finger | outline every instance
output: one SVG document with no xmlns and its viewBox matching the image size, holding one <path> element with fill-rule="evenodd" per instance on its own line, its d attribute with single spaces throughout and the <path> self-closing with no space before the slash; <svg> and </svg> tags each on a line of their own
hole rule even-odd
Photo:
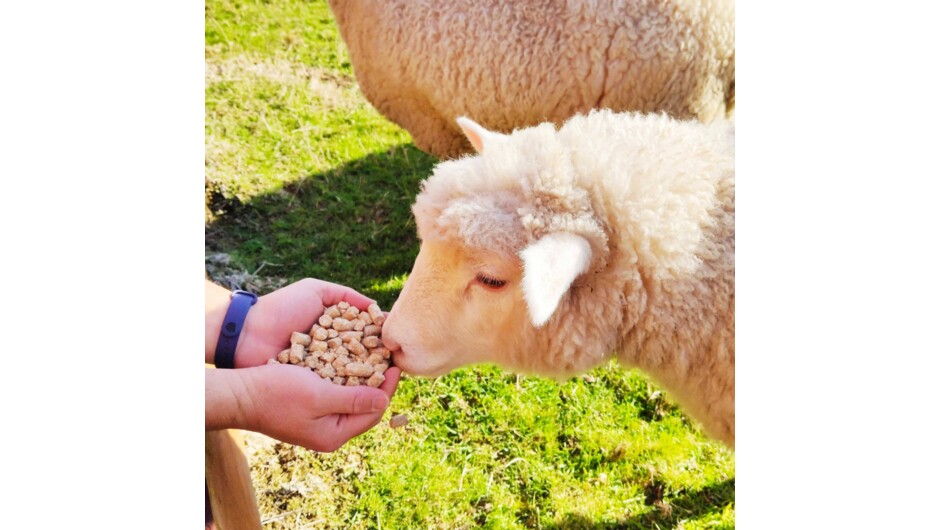
<svg viewBox="0 0 940 530">
<path fill-rule="evenodd" d="M 383 413 L 390 403 L 390 396 L 382 390 L 366 386 L 343 386 L 330 384 L 322 387 L 318 397 L 322 411 L 327 414 L 356 414 Z"/>
<path fill-rule="evenodd" d="M 378 413 L 343 415 L 337 419 L 336 428 L 336 436 L 343 439 L 348 440 L 365 432 L 376 426 L 382 419 L 383 413 L 377 412 Z"/>
<path fill-rule="evenodd" d="M 321 296 L 324 306 L 329 306 L 344 301 L 360 309 L 364 309 L 376 301 L 349 287 L 341 285 L 323 281 L 322 286 Z"/>
<path fill-rule="evenodd" d="M 380 386 L 379 389 L 385 392 L 390 399 L 394 394 L 400 381 L 401 369 L 396 367 L 390 367 L 384 372 L 385 380 Z"/>
<path fill-rule="evenodd" d="M 322 313 L 323 307 L 319 302 L 320 298 L 319 294 L 320 290 L 317 280 L 305 279 L 262 296 L 256 305 L 249 313 L 249 324 L 252 318 L 257 318 L 261 319 L 254 328 L 257 332 L 266 334 L 270 342 L 282 342 L 286 344 L 291 331 L 297 331 L 308 330 Z"/>
<path fill-rule="evenodd" d="M 368 431 L 380 422 L 385 411 L 380 412 L 361 414 L 352 414 L 339 417 L 336 424 L 337 431 L 337 435 L 347 440 L 353 437 Z M 400 379 L 401 371 L 398 367 L 390 367 L 385 373 L 386 379 L 379 389 L 387 394 L 389 398 L 393 395 L 397 388 Z"/>
</svg>

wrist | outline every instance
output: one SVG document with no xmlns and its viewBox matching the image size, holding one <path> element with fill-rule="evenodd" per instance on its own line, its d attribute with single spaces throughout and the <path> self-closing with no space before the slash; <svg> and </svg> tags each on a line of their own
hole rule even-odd
<svg viewBox="0 0 940 530">
<path fill-rule="evenodd" d="M 236 301 L 233 297 L 233 292 L 206 279 L 205 284 L 205 363 L 215 365 L 220 343 L 220 337 L 223 333 L 223 327 L 226 323 L 226 317 L 233 303 L 239 303 L 244 304 L 244 299 Z M 257 313 L 261 312 L 264 304 L 256 303 L 251 306 L 243 320 L 240 320 L 240 328 L 237 334 L 237 344 L 234 350 L 234 367 L 246 367 L 259 364 L 239 355 L 243 351 L 250 351 L 252 346 L 251 334 L 253 330 L 252 321 L 256 320 Z M 231 337 L 221 337 L 226 340 L 232 341 Z M 261 297 L 257 297 L 257 301 L 261 302 Z"/>
<path fill-rule="evenodd" d="M 205 372 L 206 406 L 206 430 L 229 429 L 256 430 L 255 421 L 256 415 L 253 396 L 253 385 L 251 381 L 252 370 L 225 370 L 206 368 Z"/>
<path fill-rule="evenodd" d="M 243 331 L 250 311 L 259 298 L 253 293 L 241 290 L 237 290 L 232 293 L 228 307 L 221 326 L 221 330 L 216 345 L 214 357 L 214 365 L 218 368 L 224 368 L 228 369 L 235 368 L 236 354 L 237 347 L 244 344 L 245 340 L 239 340 L 244 336 Z"/>
<path fill-rule="evenodd" d="M 231 297 L 231 291 L 220 286 L 206 279 L 205 294 L 205 363 L 210 364 L 214 364 L 214 359 L 217 343 L 224 319 Z"/>
</svg>

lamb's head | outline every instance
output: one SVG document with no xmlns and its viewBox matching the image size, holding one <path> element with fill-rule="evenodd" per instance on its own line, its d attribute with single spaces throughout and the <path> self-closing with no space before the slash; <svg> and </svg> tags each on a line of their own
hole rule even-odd
<svg viewBox="0 0 940 530">
<path fill-rule="evenodd" d="M 551 123 L 516 131 L 509 135 L 494 133 L 463 117 L 457 121 L 479 154 L 441 163 L 424 183 L 413 208 L 422 245 L 412 271 L 383 328 L 383 341 L 393 352 L 395 364 L 410 374 L 438 376 L 465 364 L 492 362 L 520 371 L 558 375 L 559 369 L 540 366 L 553 361 L 538 359 L 539 337 L 553 321 L 564 318 L 559 308 L 574 281 L 586 271 L 602 266 L 607 253 L 607 237 L 598 222 L 588 193 L 577 185 L 569 155 L 559 143 Z"/>
</svg>

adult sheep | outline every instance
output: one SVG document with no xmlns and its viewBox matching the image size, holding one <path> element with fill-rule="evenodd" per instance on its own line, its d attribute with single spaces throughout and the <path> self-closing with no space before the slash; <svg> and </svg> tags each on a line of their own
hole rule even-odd
<svg viewBox="0 0 940 530">
<path fill-rule="evenodd" d="M 734 448 L 734 126 L 732 121 L 678 121 L 662 115 L 616 114 L 606 110 L 573 117 L 559 129 L 548 123 L 504 135 L 490 131 L 463 117 L 458 122 L 480 155 L 442 162 L 425 181 L 413 207 L 421 247 L 412 271 L 383 328 L 383 338 L 397 366 L 414 375 L 437 376 L 466 364 L 492 362 L 514 371 L 564 378 L 598 366 L 615 355 L 623 365 L 640 368 L 670 392 L 688 414 L 701 422 L 706 433 Z"/>
<path fill-rule="evenodd" d="M 734 104 L 734 0 L 625 0 L 617 2 L 559 2 L 500 0 L 446 0 L 417 2 L 409 0 L 330 0 L 330 5 L 348 49 L 354 72 L 364 95 L 381 113 L 410 132 L 418 148 L 444 159 L 468 152 L 470 147 L 454 123 L 456 117 L 467 114 L 489 129 L 503 132 L 548 121 L 558 124 L 575 114 L 601 107 L 619 111 L 664 112 L 681 119 L 693 118 L 704 121 L 726 116 Z"/>
</svg>

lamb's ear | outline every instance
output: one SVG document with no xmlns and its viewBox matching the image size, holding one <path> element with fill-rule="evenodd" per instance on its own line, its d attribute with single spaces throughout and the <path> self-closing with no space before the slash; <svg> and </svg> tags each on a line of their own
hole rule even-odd
<svg viewBox="0 0 940 530">
<path fill-rule="evenodd" d="M 589 242 L 581 236 L 564 232 L 556 232 L 545 236 L 523 250 L 520 254 L 523 264 L 522 290 L 528 307 L 532 323 L 538 328 L 549 320 L 563 296 L 568 290 L 574 279 L 587 270 L 591 259 L 591 248 Z"/>
<path fill-rule="evenodd" d="M 482 153 L 485 144 L 491 142 L 493 138 L 500 136 L 500 133 L 493 132 L 486 129 L 469 118 L 461 116 L 456 119 L 457 123 L 474 148 L 478 153 Z"/>
</svg>

